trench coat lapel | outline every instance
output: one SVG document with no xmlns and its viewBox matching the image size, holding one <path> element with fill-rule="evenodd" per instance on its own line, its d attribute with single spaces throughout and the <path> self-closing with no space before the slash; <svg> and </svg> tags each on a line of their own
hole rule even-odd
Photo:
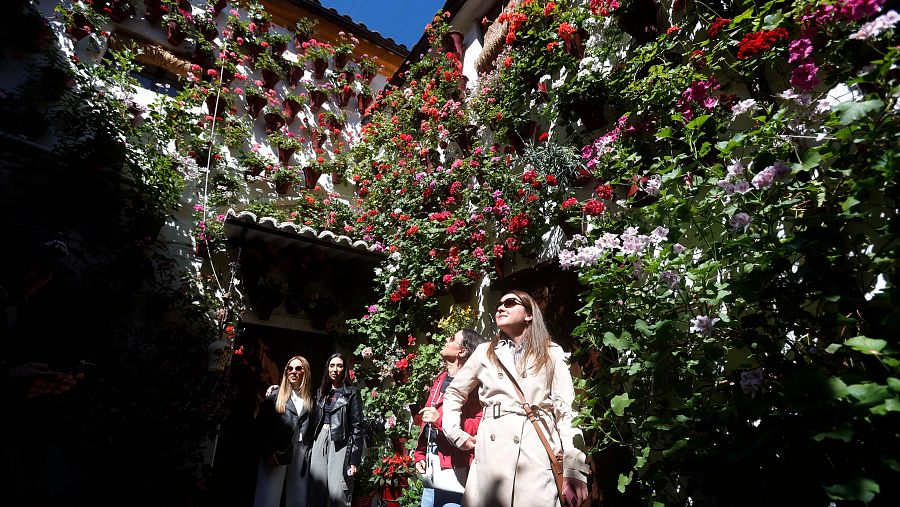
<svg viewBox="0 0 900 507">
<path fill-rule="evenodd" d="M 515 375 L 517 374 L 517 370 L 512 352 L 510 348 L 499 344 L 495 349 L 495 352 L 499 360 L 506 368 L 510 374 Z M 512 384 L 512 380 L 504 380 L 509 383 L 513 393 L 515 394 L 515 388 Z M 514 397 L 518 402 L 518 396 L 516 395 Z M 503 372 L 505 377 L 506 376 L 505 372 Z M 512 379 L 516 381 L 519 379 Z"/>
</svg>

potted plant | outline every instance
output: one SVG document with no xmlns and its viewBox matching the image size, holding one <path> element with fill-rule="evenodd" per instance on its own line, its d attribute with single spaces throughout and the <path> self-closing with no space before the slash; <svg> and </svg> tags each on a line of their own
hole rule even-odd
<svg viewBox="0 0 900 507">
<path fill-rule="evenodd" d="M 299 138 L 290 132 L 283 133 L 279 132 L 273 132 L 268 137 L 269 140 L 273 147 L 277 148 L 279 161 L 285 166 L 289 165 L 290 158 L 301 145 Z"/>
<path fill-rule="evenodd" d="M 163 8 L 164 4 L 164 0 L 145 0 L 145 20 L 152 24 L 156 24 L 161 18 L 164 12 L 165 12 Z"/>
<path fill-rule="evenodd" d="M 323 111 L 318 114 L 318 126 L 325 126 L 332 131 L 341 131 L 344 127 L 346 123 L 346 115 L 342 112 Z"/>
<path fill-rule="evenodd" d="M 300 81 L 303 77 L 305 72 L 305 67 L 304 63 L 293 60 L 284 60 L 283 66 L 284 74 L 289 85 L 289 86 L 293 87 L 297 86 Z"/>
<path fill-rule="evenodd" d="M 303 107 L 308 101 L 308 96 L 304 94 L 297 95 L 289 93 L 285 97 L 283 102 L 284 104 L 284 111 L 283 109 L 284 116 L 288 125 L 292 124 L 297 114 L 301 112 Z"/>
<path fill-rule="evenodd" d="M 356 97 L 357 103 L 357 109 L 360 116 L 361 117 L 365 116 L 368 108 L 373 102 L 373 94 L 371 89 L 368 85 L 364 84 L 361 88 Z"/>
<path fill-rule="evenodd" d="M 224 9 L 228 2 L 228 0 L 209 0 L 208 5 L 208 10 L 211 10 L 213 16 L 218 16 L 219 13 Z"/>
<path fill-rule="evenodd" d="M 242 151 L 238 158 L 238 162 L 245 168 L 244 172 L 245 176 L 258 176 L 265 170 L 272 170 L 273 166 L 273 161 L 257 152 L 252 150 L 250 151 Z"/>
<path fill-rule="evenodd" d="M 253 119 L 257 118 L 259 114 L 268 102 L 268 96 L 262 89 L 254 85 L 247 84 L 249 85 L 244 89 L 245 95 L 247 112 Z"/>
<path fill-rule="evenodd" d="M 352 54 L 355 47 L 352 43 L 345 42 L 337 44 L 333 47 L 334 53 L 334 65 L 335 69 L 343 69 L 349 61 L 349 58 Z"/>
<path fill-rule="evenodd" d="M 273 57 L 280 57 L 287 50 L 287 46 L 291 39 L 290 35 L 273 30 L 272 30 L 267 33 L 265 37 L 269 44 L 270 52 Z"/>
<path fill-rule="evenodd" d="M 71 9 L 64 9 L 60 4 L 54 9 L 61 15 L 65 29 L 65 33 L 73 38 L 76 42 L 95 31 L 97 27 L 104 23 L 105 18 L 92 10 L 87 8 L 80 3 L 72 4 Z"/>
<path fill-rule="evenodd" d="M 354 91 L 350 84 L 342 80 L 338 80 L 338 85 L 336 88 L 336 95 L 337 101 L 340 107 L 346 107 L 353 96 L 355 92 Z"/>
<path fill-rule="evenodd" d="M 322 125 L 317 125 L 313 127 L 308 129 L 310 136 L 310 140 L 313 148 L 317 149 L 321 149 L 327 141 L 327 134 L 328 130 L 326 126 Z"/>
<path fill-rule="evenodd" d="M 374 58 L 364 54 L 362 59 L 358 63 L 360 70 L 361 77 L 366 83 L 370 83 L 378 73 L 379 67 Z"/>
<path fill-rule="evenodd" d="M 233 149 L 241 148 L 248 140 L 252 139 L 251 129 L 249 123 L 242 117 L 229 115 L 220 123 L 219 134 L 223 137 L 225 145 Z"/>
<path fill-rule="evenodd" d="M 290 189 L 294 185 L 300 181 L 300 174 L 289 165 L 280 165 L 268 173 L 269 180 L 272 181 L 275 186 L 276 192 L 281 195 L 286 194 Z"/>
<path fill-rule="evenodd" d="M 331 45 L 324 43 L 320 43 L 314 39 L 303 44 L 307 61 L 311 61 L 314 69 L 314 75 L 316 79 L 323 79 L 328 66 L 329 59 L 334 53 Z"/>
<path fill-rule="evenodd" d="M 216 60 L 213 45 L 206 40 L 201 38 L 195 43 L 193 51 L 190 58 L 192 62 L 197 64 L 204 68 L 213 68 Z"/>
<path fill-rule="evenodd" d="M 294 38 L 296 47 L 298 50 L 302 49 L 304 43 L 310 42 L 315 31 L 315 28 L 318 23 L 318 19 L 310 17 L 300 17 L 294 27 Z"/>
<path fill-rule="evenodd" d="M 313 112 L 318 112 L 321 108 L 321 107 L 327 99 L 327 88 L 310 82 L 305 84 L 310 100 L 310 107 Z"/>
<path fill-rule="evenodd" d="M 269 135 L 280 130 L 286 122 L 281 110 L 278 106 L 270 105 L 264 108 L 263 112 L 266 134 Z"/>
<path fill-rule="evenodd" d="M 272 90 L 282 78 L 282 70 L 280 65 L 267 53 L 263 53 L 259 57 L 256 64 L 256 68 L 260 69 L 263 83 L 263 87 Z"/>
<path fill-rule="evenodd" d="M 95 0 L 92 2 L 88 2 L 95 12 L 108 15 L 113 22 L 120 23 L 129 18 L 135 14 L 135 9 L 133 3 L 128 0 Z"/>
<path fill-rule="evenodd" d="M 201 13 L 194 16 L 193 21 L 195 29 L 201 34 L 206 41 L 211 42 L 218 36 L 218 31 L 216 23 L 209 14 Z"/>
<path fill-rule="evenodd" d="M 234 107 L 234 96 L 229 92 L 223 90 L 218 92 L 214 89 L 211 89 L 205 100 L 208 109 L 209 115 L 219 117 L 224 117 L 225 114 L 231 112 Z"/>
<path fill-rule="evenodd" d="M 187 35 L 186 28 L 191 25 L 186 16 L 184 11 L 174 2 L 167 2 L 168 10 L 162 17 L 163 23 L 166 29 L 166 41 L 173 46 L 180 46 L 185 40 Z"/>
<path fill-rule="evenodd" d="M 195 253 L 200 257 L 208 259 L 211 253 L 222 249 L 226 236 L 224 229 L 224 216 L 220 216 L 208 215 L 204 220 L 201 215 L 197 221 L 193 234 L 195 241 Z"/>
</svg>

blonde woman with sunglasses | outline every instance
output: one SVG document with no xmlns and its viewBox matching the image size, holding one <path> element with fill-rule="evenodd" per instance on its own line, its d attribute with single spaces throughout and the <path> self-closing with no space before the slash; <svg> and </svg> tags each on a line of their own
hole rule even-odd
<svg viewBox="0 0 900 507">
<path fill-rule="evenodd" d="M 527 293 L 515 290 L 502 297 L 494 315 L 499 333 L 490 342 L 479 346 L 457 374 L 445 393 L 443 431 L 452 444 L 465 450 L 474 448 L 475 454 L 463 497 L 463 506 L 480 507 L 525 506 L 580 506 L 587 497 L 587 477 L 589 473 L 581 431 L 572 425 L 574 392 L 572 378 L 561 347 L 551 341 L 539 307 Z M 518 384 L 553 452 L 563 452 L 563 485 L 561 499 L 551 467 L 550 458 L 532 422 L 527 418 L 514 382 Z M 460 428 L 460 411 L 470 393 L 477 390 L 483 410 L 483 418 L 475 436 Z"/>
<path fill-rule="evenodd" d="M 255 422 L 258 449 L 261 458 L 258 473 L 254 507 L 279 507 L 283 489 L 286 497 L 285 507 L 305 507 L 307 503 L 307 489 L 309 465 L 306 461 L 307 449 L 310 445 L 311 412 L 313 408 L 308 361 L 301 356 L 293 356 L 284 368 L 281 381 L 277 389 L 264 400 Z"/>
</svg>

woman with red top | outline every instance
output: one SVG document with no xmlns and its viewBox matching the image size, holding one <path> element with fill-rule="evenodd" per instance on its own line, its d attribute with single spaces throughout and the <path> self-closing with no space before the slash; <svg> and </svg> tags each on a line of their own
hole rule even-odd
<svg viewBox="0 0 900 507">
<path fill-rule="evenodd" d="M 473 458 L 474 436 L 470 450 L 462 450 L 453 445 L 447 440 L 442 431 L 443 403 L 444 393 L 456 373 L 484 339 L 472 329 L 462 329 L 449 338 L 441 351 L 446 370 L 437 376 L 430 390 L 426 405 L 419 413 L 422 415 L 422 428 L 414 454 L 415 464 L 417 472 L 425 475 L 422 507 L 456 507 L 460 505 L 470 465 Z M 471 435 L 475 435 L 482 416 L 482 408 L 476 392 L 468 397 L 461 410 L 460 420 L 455 423 Z"/>
</svg>

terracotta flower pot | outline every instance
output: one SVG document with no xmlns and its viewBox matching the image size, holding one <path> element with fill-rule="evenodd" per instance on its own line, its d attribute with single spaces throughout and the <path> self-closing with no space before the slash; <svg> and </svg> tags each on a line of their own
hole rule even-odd
<svg viewBox="0 0 900 507">
<path fill-rule="evenodd" d="M 342 89 L 337 95 L 339 105 L 343 108 L 347 106 L 351 97 L 355 94 L 351 88 L 346 90 Z"/>
<path fill-rule="evenodd" d="M 576 32 L 569 37 L 569 39 L 564 41 L 564 44 L 566 52 L 579 60 L 583 58 L 585 49 L 584 43 L 589 37 L 589 33 L 581 27 Z"/>
<path fill-rule="evenodd" d="M 66 33 L 71 36 L 77 41 L 79 41 L 94 31 L 95 27 L 82 13 L 75 12 L 72 17 L 73 19 L 73 25 L 66 27 Z"/>
<path fill-rule="evenodd" d="M 349 70 L 342 70 L 340 73 L 340 80 L 344 82 L 349 85 L 355 81 L 356 76 L 354 72 Z"/>
<path fill-rule="evenodd" d="M 162 8 L 163 4 L 163 0 L 145 0 L 145 11 L 144 18 L 148 23 L 155 24 L 161 19 L 163 12 Z"/>
<path fill-rule="evenodd" d="M 372 103 L 374 99 L 370 96 L 357 95 L 357 109 L 360 116 L 365 116 L 366 112 L 368 108 Z"/>
<path fill-rule="evenodd" d="M 465 304 L 471 302 L 473 295 L 473 285 L 454 284 L 450 286 L 450 292 L 456 304 Z"/>
<path fill-rule="evenodd" d="M 268 135 L 278 131 L 281 127 L 285 125 L 285 120 L 281 113 L 277 112 L 268 112 L 264 114 L 265 128 L 267 136 Z"/>
<path fill-rule="evenodd" d="M 220 13 L 221 13 L 227 4 L 227 0 L 216 0 L 212 6 L 213 10 L 213 15 L 216 16 Z"/>
<path fill-rule="evenodd" d="M 295 148 L 278 147 L 278 158 L 282 165 L 290 165 L 289 163 L 292 156 L 296 150 Z"/>
<path fill-rule="evenodd" d="M 316 89 L 309 91 L 309 95 L 311 102 L 311 108 L 314 112 L 318 112 L 324 103 L 327 98 L 326 92 Z"/>
<path fill-rule="evenodd" d="M 462 57 L 464 50 L 463 42 L 464 38 L 464 33 L 454 30 L 445 34 L 442 40 L 442 45 L 445 51 L 455 53 L 458 57 Z"/>
<path fill-rule="evenodd" d="M 212 42 L 218 35 L 218 30 L 215 24 L 211 23 L 202 27 L 200 30 L 201 35 L 203 36 L 206 41 Z"/>
<path fill-rule="evenodd" d="M 191 55 L 191 61 L 205 68 L 213 67 L 215 60 L 211 49 L 200 45 L 196 45 Z"/>
<path fill-rule="evenodd" d="M 331 176 L 332 184 L 336 185 L 341 183 L 343 179 L 340 173 L 335 171 L 336 172 L 332 172 Z"/>
<path fill-rule="evenodd" d="M 298 101 L 291 99 L 286 99 L 284 102 L 284 109 L 283 113 L 285 118 L 285 120 L 288 125 L 292 124 L 297 114 L 302 111 L 302 105 Z"/>
<path fill-rule="evenodd" d="M 244 173 L 245 177 L 248 176 L 254 176 L 254 177 L 258 176 L 262 173 L 265 168 L 265 165 L 254 165 L 252 166 L 247 166 Z"/>
<path fill-rule="evenodd" d="M 347 64 L 349 60 L 349 55 L 343 54 L 336 54 L 334 57 L 334 63 L 335 69 L 343 69 Z"/>
<path fill-rule="evenodd" d="M 292 186 L 292 183 L 288 181 L 289 182 L 275 182 L 275 189 L 279 195 L 283 195 L 289 192 Z M 267 320 L 266 318 L 261 320 Z M 271 310 L 270 313 L 271 315 Z"/>
<path fill-rule="evenodd" d="M 621 29 L 630 35 L 641 44 L 646 44 L 656 39 L 659 34 L 657 24 L 657 16 L 658 6 L 656 0 L 636 0 L 634 4 L 625 12 L 620 11 L 617 18 L 618 23 Z"/>
<path fill-rule="evenodd" d="M 224 97 L 217 97 L 215 94 L 207 96 L 205 101 L 208 109 L 209 114 L 213 116 L 222 116 L 225 111 L 227 107 L 227 103 Z"/>
<path fill-rule="evenodd" d="M 286 51 L 287 47 L 287 42 L 278 41 L 270 44 L 271 54 L 275 57 L 279 57 Z"/>
<path fill-rule="evenodd" d="M 463 130 L 453 139 L 464 153 L 468 153 L 472 147 L 472 142 L 477 132 L 477 126 L 469 125 L 463 128 Z"/>
<path fill-rule="evenodd" d="M 96 11 L 96 6 L 105 4 L 105 7 L 109 9 L 107 12 L 106 9 L 101 9 L 100 13 L 106 12 L 114 23 L 121 23 L 135 14 L 135 8 L 132 2 L 125 0 L 112 0 L 101 4 L 95 2 L 94 6 Z"/>
<path fill-rule="evenodd" d="M 294 37 L 294 41 L 295 47 L 298 51 L 303 51 L 302 45 L 310 41 L 312 39 L 306 34 L 295 33 Z"/>
<path fill-rule="evenodd" d="M 263 69 L 261 72 L 263 84 L 263 87 L 270 89 L 274 89 L 278 82 L 280 81 L 281 77 L 278 72 L 268 69 Z"/>
<path fill-rule="evenodd" d="M 587 130 L 592 131 L 599 129 L 606 124 L 606 120 L 602 104 L 600 100 L 587 97 L 581 97 L 573 103 L 574 112 L 581 120 Z"/>
<path fill-rule="evenodd" d="M 377 73 L 363 70 L 365 71 L 362 71 L 361 75 L 363 79 L 366 83 L 371 83 L 377 74 Z"/>
<path fill-rule="evenodd" d="M 305 186 L 309 189 L 313 189 L 316 185 L 318 180 L 321 176 L 321 172 L 316 170 L 312 166 L 308 166 L 303 169 L 305 181 Z"/>
<path fill-rule="evenodd" d="M 287 77 L 287 81 L 291 87 L 297 86 L 297 85 L 303 77 L 305 70 L 303 67 L 297 66 L 292 66 L 288 68 Z"/>
<path fill-rule="evenodd" d="M 173 46 L 178 46 L 185 40 L 186 36 L 185 32 L 181 28 L 179 24 L 175 21 L 167 21 L 167 34 L 166 39 L 169 44 Z"/>
<path fill-rule="evenodd" d="M 246 97 L 247 107 L 247 112 L 252 118 L 256 119 L 263 108 L 264 108 L 267 103 L 267 98 L 263 96 L 259 95 L 250 95 Z"/>
<path fill-rule="evenodd" d="M 323 58 L 317 58 L 313 60 L 314 73 L 315 79 L 323 79 L 326 71 L 328 67 L 328 61 Z"/>
</svg>

